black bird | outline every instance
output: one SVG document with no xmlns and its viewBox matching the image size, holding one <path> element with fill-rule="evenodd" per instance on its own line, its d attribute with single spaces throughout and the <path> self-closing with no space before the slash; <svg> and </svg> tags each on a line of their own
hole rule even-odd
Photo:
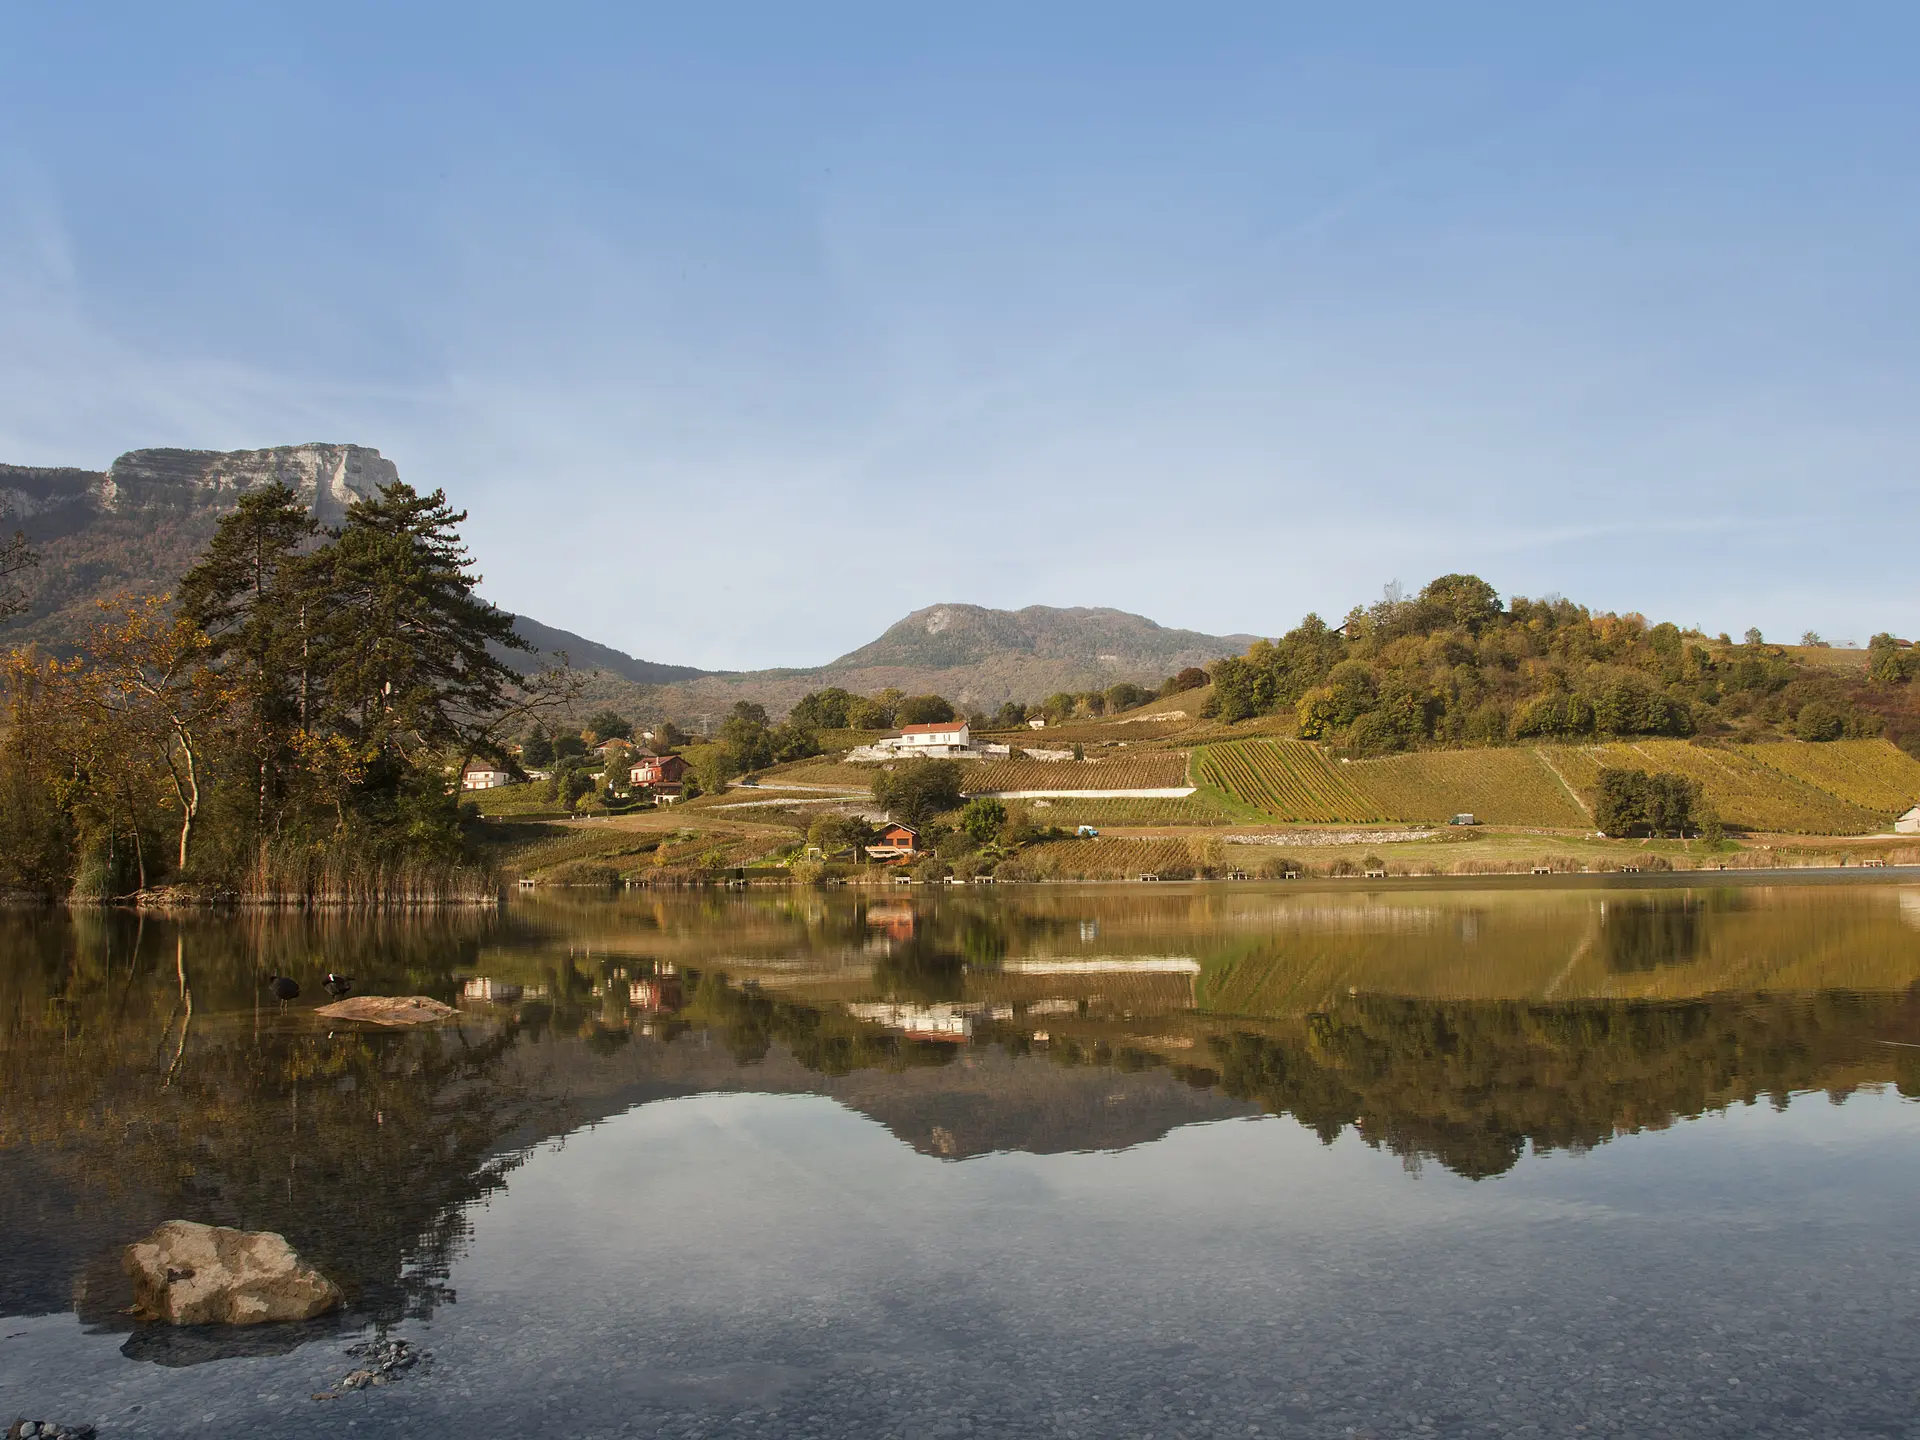
<svg viewBox="0 0 1920 1440">
<path fill-rule="evenodd" d="M 337 999 L 343 999 L 350 994 L 354 982 L 352 977 L 328 971 L 324 980 L 325 988 Z"/>
<path fill-rule="evenodd" d="M 288 1002 L 298 998 L 302 990 L 297 982 L 290 978 L 277 975 L 269 975 L 266 980 L 266 986 L 283 1006 Z"/>
</svg>

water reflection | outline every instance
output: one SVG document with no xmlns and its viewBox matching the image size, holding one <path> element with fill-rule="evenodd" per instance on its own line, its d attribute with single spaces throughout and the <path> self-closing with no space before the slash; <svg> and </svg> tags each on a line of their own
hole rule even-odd
<svg viewBox="0 0 1920 1440">
<path fill-rule="evenodd" d="M 718 1090 L 824 1093 L 875 1118 L 914 1150 L 951 1161 L 1006 1148 L 1048 1153 L 1146 1144 L 1195 1121 L 1271 1112 L 1476 1179 L 1509 1173 L 1529 1151 L 1580 1150 L 1730 1104 L 1888 1084 L 1920 1096 L 1920 950 L 1903 891 L 1881 888 L 1644 892 L 1168 891 L 1149 896 L 1065 888 L 1021 895 L 662 897 L 524 904 L 499 917 L 142 919 L 114 914 L 0 916 L 0 1314 L 76 1309 L 92 1325 L 124 1326 L 116 1247 L 174 1215 L 282 1233 L 348 1292 L 353 1317 L 388 1325 L 444 1305 L 475 1202 L 499 1189 L 537 1141 L 654 1100 Z M 328 968 L 357 975 L 366 993 L 422 993 L 460 1006 L 458 1023 L 415 1033 L 325 1026 L 304 1003 L 281 1012 L 259 987 L 268 971 L 313 981 Z M 127 1353 L 175 1364 L 232 1352 L 229 1342 L 134 1333 Z"/>
</svg>

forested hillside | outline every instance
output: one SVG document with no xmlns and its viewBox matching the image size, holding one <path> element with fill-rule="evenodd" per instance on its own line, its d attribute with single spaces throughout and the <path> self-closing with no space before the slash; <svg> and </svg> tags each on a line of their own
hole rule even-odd
<svg viewBox="0 0 1920 1440">
<path fill-rule="evenodd" d="M 1720 737 L 1742 742 L 1784 736 L 1813 741 L 1886 735 L 1907 746 L 1920 738 L 1912 712 L 1910 651 L 1889 636 L 1876 636 L 1869 663 L 1848 668 L 1814 663 L 1803 649 L 1768 644 L 1754 631 L 1741 643 L 1629 614 L 1596 613 L 1569 600 L 1516 597 L 1505 606 L 1492 586 L 1477 576 L 1454 574 L 1437 578 L 1412 598 L 1389 597 L 1369 608 L 1355 608 L 1337 628 L 1311 614 L 1277 641 L 1258 641 L 1240 656 L 1212 666 L 1215 715 L 1228 722 L 1272 714 L 1291 715 L 1301 736 L 1362 757 L 1438 744 L 1489 745 L 1612 737 Z"/>
</svg>

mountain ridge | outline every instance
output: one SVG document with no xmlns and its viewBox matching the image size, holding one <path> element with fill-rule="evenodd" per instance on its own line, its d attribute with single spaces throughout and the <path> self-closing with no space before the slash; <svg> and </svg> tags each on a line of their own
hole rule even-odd
<svg viewBox="0 0 1920 1440">
<path fill-rule="evenodd" d="M 823 665 L 728 672 L 648 660 L 525 615 L 515 615 L 515 629 L 535 650 L 502 656 L 528 670 L 562 653 L 588 675 L 588 699 L 650 717 L 679 719 L 719 714 L 741 699 L 782 711 L 810 690 L 836 685 L 865 694 L 893 686 L 912 693 L 938 692 L 968 708 L 992 709 L 1007 699 L 1033 701 L 1060 690 L 1104 689 L 1118 682 L 1155 683 L 1169 673 L 1246 650 L 1252 635 L 1213 636 L 1166 626 L 1119 608 L 1029 606 L 1013 611 L 951 601 L 915 610 L 869 642 Z M 395 464 L 370 447 L 328 441 L 237 451 L 154 448 L 127 451 L 103 470 L 0 464 L 0 525 L 24 528 L 43 559 L 38 571 L 23 577 L 31 607 L 0 636 L 0 643 L 34 643 L 61 652 L 77 645 L 98 617 L 96 602 L 118 592 L 154 593 L 172 588 L 205 548 L 220 520 L 248 490 L 279 480 L 296 490 L 322 525 L 337 525 L 353 501 L 401 478 Z"/>
<path fill-rule="evenodd" d="M 1193 631 L 1163 627 L 1146 617 L 1109 607 L 1056 607 L 1035 605 L 1016 610 L 1000 610 L 964 603 L 944 603 L 919 609 L 887 629 L 879 638 L 837 659 L 824 669 L 840 670 L 899 664 L 944 670 L 979 662 L 997 654 L 1023 654 L 1042 659 L 1095 663 L 1132 671 L 1158 668 L 1163 674 L 1242 651 L 1258 637 L 1248 635 L 1212 636 Z"/>
</svg>

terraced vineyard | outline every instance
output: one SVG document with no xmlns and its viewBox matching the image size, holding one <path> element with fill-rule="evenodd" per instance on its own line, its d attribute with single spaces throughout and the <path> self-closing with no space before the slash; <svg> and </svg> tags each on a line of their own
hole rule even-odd
<svg viewBox="0 0 1920 1440">
<path fill-rule="evenodd" d="M 1891 818 L 1920 802 L 1920 762 L 1883 739 L 1813 743 L 1790 741 L 1733 747 L 1740 753 L 1762 765 L 1812 785 L 1847 802 Z"/>
<path fill-rule="evenodd" d="M 1136 719 L 1097 719 L 1077 720 L 1049 726 L 1039 731 L 1023 726 L 1016 729 L 975 732 L 975 739 L 1010 744 L 1017 748 L 1057 748 L 1081 741 L 1089 745 L 1119 741 L 1134 743 L 1165 738 L 1192 729 L 1196 721 L 1176 710 L 1143 712 L 1143 717 Z M 1164 718 L 1146 719 L 1145 714 L 1161 714 Z"/>
<path fill-rule="evenodd" d="M 754 776 L 756 783 L 772 788 L 783 784 L 861 792 L 869 791 L 877 766 L 852 764 L 820 758 L 814 758 L 772 767 Z"/>
<path fill-rule="evenodd" d="M 1003 760 L 969 763 L 961 780 L 964 793 L 1038 791 L 1100 791 L 1178 788 L 1188 785 L 1186 754 L 1179 751 L 1146 751 L 1119 758 L 1090 761 L 1053 761 Z"/>
<path fill-rule="evenodd" d="M 1152 873 L 1172 878 L 1190 878 L 1197 866 L 1194 850 L 1185 839 L 1102 839 L 1096 840 L 1059 841 L 1035 847 L 1020 856 L 1020 865 L 1042 879 L 1124 879 Z"/>
<path fill-rule="evenodd" d="M 1280 820 L 1356 824 L 1384 818 L 1377 804 L 1345 778 L 1342 767 L 1333 766 L 1316 746 L 1296 740 L 1257 740 L 1207 746 L 1196 752 L 1195 771 L 1202 783 Z"/>
<path fill-rule="evenodd" d="M 1648 740 L 1589 746 L 1541 747 L 1557 768 L 1584 796 L 1592 793 L 1602 766 L 1680 773 L 1697 781 L 1726 824 L 1745 830 L 1808 834 L 1866 834 L 1885 827 L 1887 815 L 1849 802 L 1732 747 L 1702 746 L 1676 740 Z"/>
<path fill-rule="evenodd" d="M 1059 798 L 1021 802 L 1031 807 L 1031 815 L 1036 824 L 1069 827 L 1087 824 L 1098 826 L 1191 825 L 1217 824 L 1231 818 L 1216 805 L 1197 795 L 1189 798 Z"/>
<path fill-rule="evenodd" d="M 1535 750 L 1505 748 L 1423 752 L 1356 762 L 1341 769 L 1341 776 L 1370 801 L 1376 813 L 1393 820 L 1442 821 L 1457 813 L 1468 812 L 1487 823 L 1575 829 L 1591 825 L 1586 811 Z"/>
</svg>

